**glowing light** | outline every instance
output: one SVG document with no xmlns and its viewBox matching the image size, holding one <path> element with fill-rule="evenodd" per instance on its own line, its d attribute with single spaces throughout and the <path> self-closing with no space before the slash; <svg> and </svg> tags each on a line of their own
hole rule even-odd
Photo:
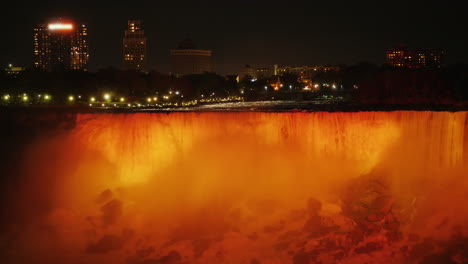
<svg viewBox="0 0 468 264">
<path fill-rule="evenodd" d="M 95 97 L 91 97 L 90 100 L 91 102 L 95 102 L 96 100 L 96 98 Z"/>
<path fill-rule="evenodd" d="M 125 100 L 125 98 L 121 97 L 120 100 L 120 102 L 124 102 Z"/>
<path fill-rule="evenodd" d="M 70 101 L 74 101 L 75 97 L 74 99 L 74 96 L 69 96 L 68 99 Z"/>
<path fill-rule="evenodd" d="M 6 95 L 2 98 L 5 100 L 9 100 L 10 98 L 10 96 L 8 95 Z"/>
<path fill-rule="evenodd" d="M 180 94 L 179 91 L 176 91 L 175 94 L 178 95 Z"/>
<path fill-rule="evenodd" d="M 45 100 L 49 100 L 50 98 L 50 96 L 49 95 L 45 95 L 44 98 Z"/>
<path fill-rule="evenodd" d="M 49 24 L 48 27 L 49 30 L 71 30 L 73 29 L 73 25 L 71 24 L 67 24 L 57 23 L 55 24 Z"/>
<path fill-rule="evenodd" d="M 26 95 L 24 95 L 22 99 L 24 100 L 22 101 L 28 101 L 28 96 Z"/>
<path fill-rule="evenodd" d="M 151 98 L 147 98 L 147 101 L 150 102 L 153 100 Z"/>
<path fill-rule="evenodd" d="M 155 97 L 153 99 L 154 101 L 158 101 L 156 100 L 159 98 Z"/>
<path fill-rule="evenodd" d="M 111 97 L 110 94 L 106 93 L 107 94 L 103 94 L 105 95 L 103 96 L 105 100 L 110 100 Z"/>
</svg>

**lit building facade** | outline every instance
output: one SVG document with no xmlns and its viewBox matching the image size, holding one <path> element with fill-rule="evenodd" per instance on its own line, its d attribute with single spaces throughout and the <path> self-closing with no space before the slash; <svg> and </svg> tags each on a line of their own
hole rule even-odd
<svg viewBox="0 0 468 264">
<path fill-rule="evenodd" d="M 69 70 L 82 70 L 87 71 L 89 62 L 88 33 L 88 29 L 86 25 L 82 24 L 67 23 L 60 21 L 55 23 L 43 24 L 37 25 L 34 29 L 34 67 L 44 71 Z"/>
<path fill-rule="evenodd" d="M 287 74 L 293 74 L 298 76 L 299 77 L 299 81 L 305 83 L 310 83 L 313 78 L 317 73 L 322 72 L 339 72 L 341 67 L 337 66 L 298 66 L 300 67 L 292 66 L 294 67 L 289 66 L 285 66 L 281 67 L 277 65 L 274 65 L 274 74 L 280 76 Z"/>
<path fill-rule="evenodd" d="M 255 79 L 270 78 L 272 75 L 272 70 L 269 68 L 254 68 L 247 64 L 248 65 L 245 65 L 240 74 L 240 78 L 242 79 L 248 76 L 251 78 Z"/>
<path fill-rule="evenodd" d="M 191 74 L 200 74 L 213 71 L 212 66 L 212 51 L 210 50 L 197 49 L 194 43 L 189 39 L 187 39 L 179 44 L 178 48 L 170 51 L 171 65 L 171 69 L 172 73 L 178 76 L 186 75 Z"/>
<path fill-rule="evenodd" d="M 23 67 L 15 66 L 11 64 L 9 64 L 7 68 L 5 70 L 6 74 L 13 76 L 16 76 L 22 73 L 26 69 Z"/>
<path fill-rule="evenodd" d="M 442 67 L 445 54 L 444 50 L 432 49 L 410 49 L 405 46 L 400 46 L 389 49 L 386 54 L 387 63 L 392 66 L 398 68 L 438 68 Z"/>
<path fill-rule="evenodd" d="M 123 64 L 125 69 L 139 71 L 147 72 L 147 39 L 141 26 L 141 20 L 128 20 L 128 27 L 125 31 L 125 34 L 123 40 Z"/>
</svg>

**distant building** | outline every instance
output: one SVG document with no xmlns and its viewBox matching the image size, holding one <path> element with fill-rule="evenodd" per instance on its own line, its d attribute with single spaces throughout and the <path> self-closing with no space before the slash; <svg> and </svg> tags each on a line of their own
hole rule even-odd
<svg viewBox="0 0 468 264">
<path fill-rule="evenodd" d="M 257 68 L 256 71 L 257 78 L 268 78 L 272 76 L 272 72 L 270 68 Z"/>
<path fill-rule="evenodd" d="M 88 34 L 86 25 L 82 24 L 77 24 L 69 22 L 60 21 L 50 23 L 37 25 L 34 29 L 34 67 L 44 71 L 67 70 L 87 70 L 89 61 Z"/>
<path fill-rule="evenodd" d="M 128 20 L 128 27 L 125 31 L 125 34 L 123 40 L 123 64 L 125 69 L 133 70 L 138 71 L 147 71 L 147 54 L 146 50 L 147 44 L 147 40 L 143 30 L 141 26 L 141 20 Z"/>
<path fill-rule="evenodd" d="M 7 68 L 5 70 L 6 74 L 14 76 L 18 75 L 26 69 L 23 67 L 13 66 L 15 65 L 9 64 Z"/>
<path fill-rule="evenodd" d="M 272 72 L 270 68 L 254 68 L 247 64 L 248 65 L 245 65 L 240 74 L 241 79 L 247 77 L 245 76 L 250 76 L 250 78 L 255 79 L 264 78 L 268 78 L 272 76 Z"/>
<path fill-rule="evenodd" d="M 387 63 L 393 67 L 402 68 L 438 68 L 442 67 L 445 54 L 444 50 L 436 49 L 410 49 L 405 46 L 398 46 L 388 50 L 386 55 Z"/>
<path fill-rule="evenodd" d="M 281 67 L 277 65 L 274 65 L 274 69 L 275 75 L 282 76 L 286 74 L 293 74 L 298 76 L 299 77 L 299 81 L 305 83 L 310 83 L 313 78 L 317 73 L 322 72 L 329 72 L 333 71 L 336 72 L 340 71 L 340 67 L 338 66 L 285 66 Z"/>
<path fill-rule="evenodd" d="M 207 72 L 213 72 L 211 59 L 212 55 L 212 50 L 197 49 L 196 45 L 189 38 L 180 43 L 177 49 L 173 49 L 170 51 L 171 59 L 171 69 L 172 73 L 178 76 L 186 75 L 191 74 L 201 74 Z"/>
</svg>

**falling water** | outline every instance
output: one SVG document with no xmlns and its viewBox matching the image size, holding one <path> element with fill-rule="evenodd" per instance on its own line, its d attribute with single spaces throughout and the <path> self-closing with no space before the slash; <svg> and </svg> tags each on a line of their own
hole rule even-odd
<svg viewBox="0 0 468 264">
<path fill-rule="evenodd" d="M 10 198 L 18 210 L 11 210 L 12 227 L 0 237 L 0 251 L 8 263 L 337 263 L 417 263 L 436 254 L 444 254 L 455 262 L 468 256 L 452 243 L 466 238 L 468 231 L 468 178 L 468 117 L 466 112 L 432 112 L 399 111 L 395 112 L 311 113 L 201 113 L 79 114 L 74 128 L 33 143 L 25 152 L 21 186 Z"/>
</svg>

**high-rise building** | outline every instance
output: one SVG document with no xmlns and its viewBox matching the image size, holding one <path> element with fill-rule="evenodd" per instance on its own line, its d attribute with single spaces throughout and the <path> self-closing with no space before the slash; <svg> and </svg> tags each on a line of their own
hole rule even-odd
<svg viewBox="0 0 468 264">
<path fill-rule="evenodd" d="M 393 67 L 402 68 L 439 68 L 442 66 L 445 53 L 443 50 L 433 49 L 410 49 L 405 46 L 398 46 L 388 50 L 386 55 L 387 63 Z"/>
<path fill-rule="evenodd" d="M 141 26 L 141 20 L 128 20 L 128 27 L 125 31 L 125 34 L 123 40 L 123 60 L 124 68 L 126 69 L 138 71 L 143 71 L 143 72 L 147 70 L 147 52 L 146 54 L 147 40 L 144 31 Z"/>
<path fill-rule="evenodd" d="M 171 57 L 171 69 L 172 73 L 178 76 L 192 74 L 201 74 L 207 72 L 212 72 L 212 64 L 211 59 L 212 51 L 210 50 L 197 49 L 196 45 L 189 38 L 179 44 L 178 48 L 170 51 Z"/>
<path fill-rule="evenodd" d="M 87 70 L 89 61 L 88 36 L 88 29 L 86 25 L 82 24 L 77 24 L 69 22 L 60 21 L 50 23 L 37 25 L 34 29 L 34 67 L 38 69 L 46 71 L 67 70 Z"/>
</svg>

